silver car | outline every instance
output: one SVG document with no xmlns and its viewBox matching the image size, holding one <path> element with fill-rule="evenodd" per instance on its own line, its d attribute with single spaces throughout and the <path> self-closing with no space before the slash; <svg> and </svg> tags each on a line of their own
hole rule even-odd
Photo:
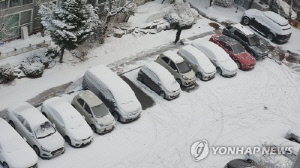
<svg viewBox="0 0 300 168">
<path fill-rule="evenodd" d="M 174 52 L 172 51 L 166 51 L 157 58 L 156 62 L 158 63 L 168 70 L 174 77 L 179 84 L 185 86 L 190 86 L 195 84 L 196 77 L 195 76 L 195 72 L 193 71 L 185 60 Z"/>
<path fill-rule="evenodd" d="M 42 158 L 46 158 L 48 159 L 59 155 L 65 152 L 65 142 L 62 136 L 58 133 L 56 129 L 44 115 L 35 108 L 29 104 L 24 102 L 9 108 L 7 115 L 7 119 L 12 127 L 16 129 L 16 130 L 27 142 L 34 150 L 38 156 Z"/>
<path fill-rule="evenodd" d="M 100 134 L 104 134 L 110 132 L 114 129 L 116 123 L 114 118 L 109 111 L 105 104 L 92 92 L 88 90 L 87 90 L 80 93 L 73 98 L 72 104 L 81 114 L 85 119 L 88 124 L 89 124 L 93 131 Z"/>
</svg>

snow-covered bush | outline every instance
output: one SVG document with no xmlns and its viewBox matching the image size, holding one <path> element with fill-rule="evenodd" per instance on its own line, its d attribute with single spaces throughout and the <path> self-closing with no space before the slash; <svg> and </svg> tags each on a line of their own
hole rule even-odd
<svg viewBox="0 0 300 168">
<path fill-rule="evenodd" d="M 23 61 L 20 68 L 27 77 L 34 78 L 41 77 L 44 71 L 44 66 L 41 62 L 37 62 Z"/>
<path fill-rule="evenodd" d="M 188 28 L 192 26 L 196 21 L 199 15 L 197 11 L 195 9 L 191 8 L 190 4 L 186 2 L 186 3 L 177 3 L 173 11 L 165 15 L 164 18 L 165 19 L 170 23 L 172 28 L 176 28 L 178 26 L 182 28 Z"/>
<path fill-rule="evenodd" d="M 4 84 L 9 82 L 15 79 L 16 78 L 16 74 L 15 76 L 13 68 L 10 64 L 6 64 L 1 66 L 0 67 L 0 84 Z"/>
</svg>

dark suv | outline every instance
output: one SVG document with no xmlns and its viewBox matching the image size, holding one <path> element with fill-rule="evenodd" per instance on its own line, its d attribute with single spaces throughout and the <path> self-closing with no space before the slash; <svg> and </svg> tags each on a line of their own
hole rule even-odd
<svg viewBox="0 0 300 168">
<path fill-rule="evenodd" d="M 242 44 L 248 52 L 252 55 L 257 59 L 263 59 L 268 56 L 268 49 L 265 45 L 261 43 L 260 38 L 255 34 L 240 24 L 236 24 L 236 25 L 226 27 L 228 28 L 223 29 L 223 34 L 232 38 L 233 38 Z"/>
</svg>

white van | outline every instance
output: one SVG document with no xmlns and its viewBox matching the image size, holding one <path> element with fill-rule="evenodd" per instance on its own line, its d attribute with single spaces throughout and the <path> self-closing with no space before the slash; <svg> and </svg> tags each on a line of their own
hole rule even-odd
<svg viewBox="0 0 300 168">
<path fill-rule="evenodd" d="M 237 65 L 223 49 L 217 45 L 212 42 L 208 41 L 205 41 L 201 39 L 197 39 L 199 40 L 194 40 L 192 43 L 192 45 L 204 53 L 217 68 L 217 72 L 221 75 L 227 77 L 232 77 L 236 75 L 237 73 L 238 68 Z"/>
<path fill-rule="evenodd" d="M 186 62 L 188 62 L 191 67 L 195 72 L 197 77 L 202 80 L 206 81 L 214 78 L 215 77 L 216 69 L 215 67 L 210 61 L 205 54 L 196 48 L 190 45 L 189 45 L 182 47 L 178 52 L 179 55 L 183 57 Z"/>
<path fill-rule="evenodd" d="M 135 94 L 128 84 L 124 81 L 116 74 L 104 65 L 100 65 L 91 68 L 87 70 L 83 78 L 83 88 L 90 90 L 101 99 L 110 110 L 112 114 L 118 121 L 123 122 L 129 122 L 138 119 L 142 111 L 142 107 Z"/>
</svg>

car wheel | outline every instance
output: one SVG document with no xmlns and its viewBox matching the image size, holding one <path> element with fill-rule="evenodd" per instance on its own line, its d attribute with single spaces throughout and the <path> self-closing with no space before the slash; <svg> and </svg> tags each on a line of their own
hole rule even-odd
<svg viewBox="0 0 300 168">
<path fill-rule="evenodd" d="M 113 114 L 114 118 L 118 121 L 120 121 L 120 116 L 118 112 L 114 111 Z"/>
<path fill-rule="evenodd" d="M 92 128 L 93 132 L 97 133 L 96 130 L 96 129 L 95 125 L 91 125 L 91 130 Z"/>
<path fill-rule="evenodd" d="M 240 62 L 236 61 L 235 60 L 236 65 L 237 63 L 238 69 L 242 69 L 240 68 L 242 67 Z"/>
<path fill-rule="evenodd" d="M 250 22 L 250 18 L 246 16 L 245 15 L 242 19 L 242 24 L 245 25 L 249 25 Z"/>
<path fill-rule="evenodd" d="M 47 118 L 48 118 L 46 114 L 46 113 L 43 112 L 42 114 Z"/>
<path fill-rule="evenodd" d="M 182 81 L 180 79 L 176 79 L 177 82 L 181 85 L 182 85 Z"/>
<path fill-rule="evenodd" d="M 39 157 L 40 155 L 40 151 L 38 147 L 36 146 L 33 147 L 33 148 L 35 152 Z"/>
<path fill-rule="evenodd" d="M 141 82 L 143 82 L 143 77 L 140 75 L 139 74 L 137 79 Z"/>
<path fill-rule="evenodd" d="M 196 75 L 196 77 L 200 79 L 201 81 L 202 79 L 202 74 L 199 72 L 197 72 Z"/>
<path fill-rule="evenodd" d="M 249 159 L 246 160 L 246 161 L 251 164 L 255 163 L 254 162 L 253 160 Z"/>
<path fill-rule="evenodd" d="M 9 168 L 8 164 L 5 162 L 3 164 L 3 168 Z"/>
<path fill-rule="evenodd" d="M 163 98 L 166 98 L 166 95 L 164 91 L 160 91 L 159 95 Z"/>
<path fill-rule="evenodd" d="M 9 121 L 9 123 L 15 130 L 15 126 L 13 122 L 11 121 Z"/>
<path fill-rule="evenodd" d="M 273 43 L 274 39 L 274 35 L 271 33 L 270 32 L 267 36 L 268 40 L 272 41 Z"/>
<path fill-rule="evenodd" d="M 70 138 L 67 136 L 64 137 L 64 138 L 67 143 L 71 146 L 72 146 Z"/>
<path fill-rule="evenodd" d="M 217 70 L 217 74 L 218 72 L 221 76 L 222 75 L 222 71 L 218 66 Z"/>
</svg>

